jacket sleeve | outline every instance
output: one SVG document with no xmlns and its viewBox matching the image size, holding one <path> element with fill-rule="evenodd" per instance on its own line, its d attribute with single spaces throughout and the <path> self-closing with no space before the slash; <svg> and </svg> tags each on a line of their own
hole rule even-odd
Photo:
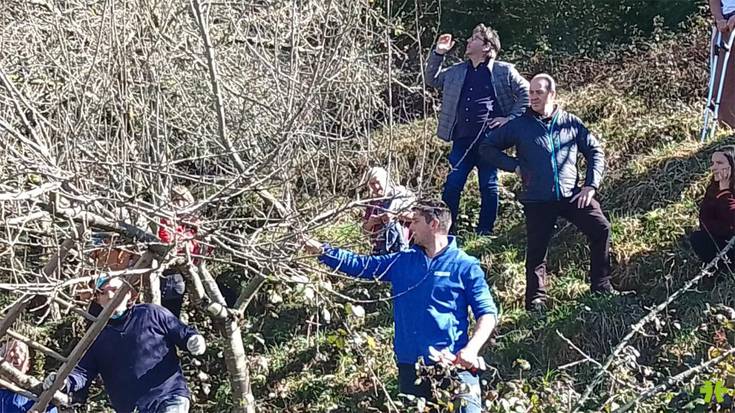
<svg viewBox="0 0 735 413">
<path fill-rule="evenodd" d="M 529 83 L 517 70 L 514 66 L 510 66 L 509 71 L 511 88 L 516 99 L 509 115 L 511 120 L 521 116 L 527 109 L 530 103 L 529 92 Z"/>
<path fill-rule="evenodd" d="M 605 166 L 605 161 L 603 148 L 595 136 L 577 119 L 577 133 L 576 137 L 579 150 L 583 155 L 587 162 L 587 168 L 584 186 L 590 186 L 598 190 L 602 182 Z"/>
<path fill-rule="evenodd" d="M 728 219 L 727 223 L 730 231 L 730 235 L 735 234 L 735 196 L 729 191 L 728 194 L 723 201 L 724 211 Z"/>
<path fill-rule="evenodd" d="M 8 412 L 29 412 L 35 403 L 35 400 L 23 398 L 28 401 L 20 407 L 19 401 L 16 397 L 16 394 L 4 389 L 0 389 L 0 412 L 4 413 Z M 47 413 L 58 413 L 57 408 L 50 403 L 45 411 Z"/>
<path fill-rule="evenodd" d="M 79 362 L 73 369 L 67 379 L 68 380 L 67 389 L 70 392 L 79 392 L 89 387 L 98 374 L 98 369 L 95 358 L 95 349 L 94 344 L 92 346 L 85 354 Z"/>
<path fill-rule="evenodd" d="M 158 323 L 162 326 L 165 333 L 166 340 L 170 343 L 180 348 L 181 350 L 188 351 L 186 344 L 188 339 L 193 336 L 198 334 L 197 330 L 185 324 L 175 316 L 167 309 L 163 307 L 155 305 L 150 305 L 153 312 Z"/>
<path fill-rule="evenodd" d="M 728 191 L 718 194 L 717 203 L 718 201 L 718 214 L 721 220 L 718 225 L 714 225 L 714 231 L 712 228 L 708 228 L 713 234 L 728 239 L 735 234 L 735 197 L 732 192 Z"/>
<path fill-rule="evenodd" d="M 469 270 L 465 272 L 465 278 L 464 282 L 465 288 L 466 298 L 472 310 L 475 319 L 488 314 L 497 315 L 498 311 L 493 299 L 488 285 L 485 279 L 485 275 L 478 263 L 474 263 Z"/>
<path fill-rule="evenodd" d="M 371 256 L 359 255 L 349 251 L 327 246 L 324 254 L 319 257 L 319 261 L 331 268 L 353 277 L 357 278 L 387 282 L 391 281 L 393 269 L 396 267 L 402 253 L 401 252 L 377 256 Z"/>
<path fill-rule="evenodd" d="M 438 54 L 432 49 L 429 54 L 424 74 L 425 79 L 425 83 L 429 86 L 440 89 L 443 88 L 444 82 L 448 68 L 442 69 L 442 65 L 446 56 Z"/>
<path fill-rule="evenodd" d="M 510 172 L 514 172 L 519 163 L 518 158 L 507 155 L 504 151 L 516 145 L 516 142 L 515 121 L 510 121 L 503 126 L 487 133 L 480 144 L 479 151 L 482 161 L 500 169 Z"/>
</svg>

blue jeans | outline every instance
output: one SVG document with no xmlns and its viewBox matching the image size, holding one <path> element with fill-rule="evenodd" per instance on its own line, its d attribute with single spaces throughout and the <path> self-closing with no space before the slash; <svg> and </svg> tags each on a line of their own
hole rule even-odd
<svg viewBox="0 0 735 413">
<path fill-rule="evenodd" d="M 409 247 L 409 242 L 405 235 L 403 226 L 401 223 L 394 219 L 385 226 L 385 252 L 382 254 L 388 254 L 406 249 Z"/>
<path fill-rule="evenodd" d="M 463 383 L 469 386 L 471 392 L 457 395 L 455 399 L 456 412 L 461 413 L 481 413 L 481 389 L 479 376 L 466 371 L 460 371 L 457 378 Z M 398 363 L 398 371 L 399 391 L 404 394 L 410 394 L 430 400 L 432 399 L 429 385 L 426 381 L 422 381 L 419 385 L 415 385 L 416 375 L 415 364 L 402 364 Z"/>
<path fill-rule="evenodd" d="M 162 400 L 146 410 L 139 410 L 140 413 L 189 413 L 190 402 L 188 398 L 183 396 L 175 395 Z"/>
<path fill-rule="evenodd" d="M 452 228 L 450 232 L 455 233 L 461 195 L 470 172 L 476 167 L 478 168 L 478 178 L 481 197 L 481 203 L 479 220 L 476 232 L 480 234 L 489 234 L 493 231 L 498 211 L 498 176 L 497 169 L 481 162 L 478 150 L 479 140 L 473 144 L 474 138 L 462 138 L 454 141 L 448 159 L 452 168 L 447 177 L 442 198 L 449 208 L 452 216 Z"/>
</svg>

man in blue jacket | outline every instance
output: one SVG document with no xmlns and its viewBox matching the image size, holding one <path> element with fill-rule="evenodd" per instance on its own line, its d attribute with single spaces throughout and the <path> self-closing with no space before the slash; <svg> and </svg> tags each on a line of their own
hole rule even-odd
<svg viewBox="0 0 735 413">
<path fill-rule="evenodd" d="M 579 228 L 588 237 L 591 257 L 590 279 L 592 292 L 601 293 L 616 293 L 610 282 L 610 261 L 609 257 L 610 225 L 594 196 L 602 181 L 604 170 L 604 152 L 599 142 L 577 117 L 563 110 L 555 104 L 556 84 L 553 78 L 546 74 L 538 74 L 531 80 L 530 89 L 531 110 L 499 129 L 489 132 L 481 145 L 480 151 L 485 161 L 501 169 L 520 174 L 524 190 L 520 198 L 524 207 L 527 235 L 525 304 L 527 309 L 545 311 L 546 291 L 546 255 L 557 217 L 562 216 Z M 583 186 L 579 187 L 577 163 L 580 152 L 588 162 Z M 516 157 L 507 155 L 503 151 L 512 147 L 516 149 Z"/>
<path fill-rule="evenodd" d="M 307 251 L 318 255 L 321 262 L 350 276 L 391 283 L 394 306 L 395 329 L 394 348 L 399 370 L 399 390 L 404 393 L 432 399 L 427 383 L 416 385 L 415 363 L 422 356 L 427 363 L 431 358 L 430 347 L 446 350 L 456 355 L 456 362 L 466 369 L 477 368 L 480 349 L 489 337 L 497 322 L 497 310 L 478 260 L 468 255 L 457 247 L 454 237 L 447 235 L 451 224 L 451 214 L 443 201 L 425 201 L 414 208 L 410 227 L 413 232 L 414 246 L 408 250 L 381 256 L 360 255 L 311 240 L 306 243 Z M 470 392 L 461 396 L 467 403 L 460 412 L 470 413 L 480 412 L 480 388 L 478 375 L 464 370 L 459 375 L 461 380 L 469 386 Z M 471 338 L 468 333 L 469 317 L 468 306 L 478 322 Z"/>
<path fill-rule="evenodd" d="M 116 413 L 130 413 L 134 411 L 141 413 L 185 413 L 189 411 L 189 391 L 182 372 L 176 348 L 185 349 L 195 355 L 202 355 L 205 350 L 205 339 L 194 329 L 184 324 L 164 307 L 152 304 L 128 305 L 129 295 L 115 311 L 112 317 L 67 379 L 66 384 L 67 391 L 76 392 L 87 388 L 99 373 L 102 378 L 106 391 Z M 96 284 L 96 301 L 104 308 L 124 282 L 121 278 L 102 278 Z M 52 372 L 43 383 L 46 388 L 50 387 L 56 376 Z"/>
<path fill-rule="evenodd" d="M 472 35 L 467 41 L 465 53 L 466 61 L 442 69 L 445 55 L 454 45 L 451 34 L 444 34 L 439 37 L 435 48 L 428 57 L 425 72 L 425 78 L 428 85 L 442 90 L 442 102 L 437 131 L 438 138 L 453 142 L 449 160 L 452 169 L 448 175 L 442 197 L 452 212 L 453 227 L 450 232 L 454 233 L 462 192 L 470 172 L 477 166 L 481 199 L 479 222 L 476 229 L 479 234 L 489 234 L 493 231 L 498 209 L 498 187 L 497 168 L 481 163 L 477 150 L 483 131 L 501 126 L 510 120 L 522 115 L 528 105 L 528 83 L 511 64 L 495 60 L 502 47 L 496 30 L 481 24 L 474 28 Z"/>
<path fill-rule="evenodd" d="M 11 340 L 6 344 L 1 361 L 7 363 L 19 371 L 20 373 L 27 374 L 30 367 L 31 358 L 28 346 L 23 342 L 16 340 Z M 25 413 L 29 411 L 34 404 L 34 401 L 22 395 L 7 389 L 0 388 L 0 413 Z M 57 413 L 57 409 L 53 406 L 49 406 L 46 411 L 49 413 Z"/>
</svg>

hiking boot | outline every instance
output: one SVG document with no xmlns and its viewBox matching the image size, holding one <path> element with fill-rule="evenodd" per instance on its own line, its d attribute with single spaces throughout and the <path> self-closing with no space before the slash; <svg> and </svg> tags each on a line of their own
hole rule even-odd
<svg viewBox="0 0 735 413">
<path fill-rule="evenodd" d="M 533 316 L 543 318 L 548 310 L 547 306 L 544 299 L 540 298 L 535 298 L 537 299 L 532 300 L 530 304 L 527 307 L 527 311 Z"/>
<path fill-rule="evenodd" d="M 620 296 L 621 294 L 622 293 L 611 286 L 606 287 L 598 289 L 592 289 L 591 292 L 592 295 L 603 295 Z"/>
</svg>

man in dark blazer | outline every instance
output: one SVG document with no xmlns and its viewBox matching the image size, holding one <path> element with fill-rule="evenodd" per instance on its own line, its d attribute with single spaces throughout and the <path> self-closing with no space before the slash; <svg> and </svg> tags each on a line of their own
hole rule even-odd
<svg viewBox="0 0 735 413">
<path fill-rule="evenodd" d="M 477 149 L 480 138 L 486 130 L 496 128 L 523 114 L 529 103 L 528 83 L 511 64 L 495 60 L 501 48 L 498 33 L 491 28 L 481 24 L 474 28 L 472 35 L 468 40 L 465 53 L 466 61 L 442 69 L 445 55 L 454 45 L 451 34 L 442 34 L 427 61 L 425 78 L 428 85 L 442 90 L 442 104 L 438 125 L 437 135 L 442 139 L 453 143 L 449 158 L 452 169 L 447 177 L 442 198 L 451 211 L 453 226 L 451 232 L 455 233 L 461 194 L 469 174 L 474 168 L 478 168 L 479 184 L 481 195 L 481 205 L 479 221 L 476 231 L 480 234 L 489 234 L 493 231 L 498 209 L 498 182 L 497 169 L 489 165 L 481 165 Z"/>
</svg>

